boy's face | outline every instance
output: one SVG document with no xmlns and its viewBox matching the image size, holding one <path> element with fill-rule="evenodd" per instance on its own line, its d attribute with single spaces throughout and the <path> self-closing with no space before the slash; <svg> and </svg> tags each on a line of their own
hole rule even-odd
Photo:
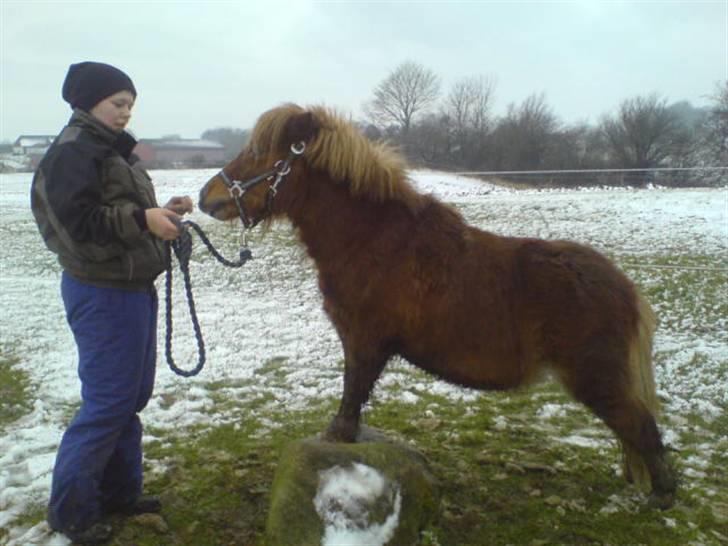
<svg viewBox="0 0 728 546">
<path fill-rule="evenodd" d="M 135 100 L 134 96 L 131 92 L 124 90 L 116 93 L 107 97 L 95 105 L 89 112 L 108 127 L 117 132 L 123 131 L 131 117 L 131 111 L 134 105 Z"/>
</svg>

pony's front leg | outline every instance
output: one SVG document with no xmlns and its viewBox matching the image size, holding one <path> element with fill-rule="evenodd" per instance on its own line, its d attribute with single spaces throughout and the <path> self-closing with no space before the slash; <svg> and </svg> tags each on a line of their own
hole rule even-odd
<svg viewBox="0 0 728 546">
<path fill-rule="evenodd" d="M 345 366 L 343 395 L 339 409 L 324 435 L 325 439 L 332 441 L 347 442 L 355 442 L 359 429 L 360 416 L 363 405 L 367 402 L 374 385 L 386 363 L 388 357 L 380 355 L 367 355 L 361 352 L 349 351 L 345 349 Z"/>
</svg>

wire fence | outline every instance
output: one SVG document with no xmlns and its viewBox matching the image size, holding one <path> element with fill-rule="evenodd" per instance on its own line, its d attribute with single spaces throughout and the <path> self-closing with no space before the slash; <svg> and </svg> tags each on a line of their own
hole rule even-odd
<svg viewBox="0 0 728 546">
<path fill-rule="evenodd" d="M 674 168 L 625 169 L 581 169 L 526 171 L 456 171 L 451 174 L 475 177 L 490 181 L 497 180 L 532 186 L 563 187 L 590 186 L 634 186 L 643 187 L 651 184 L 657 186 L 695 186 L 728 187 L 728 167 L 676 167 Z M 627 262 L 621 265 L 627 268 L 665 270 L 698 271 L 702 272 L 728 274 L 728 267 L 711 267 Z M 703 183 L 694 183 L 696 174 Z M 706 177 L 714 182 L 709 184 L 705 183 Z M 542 214 L 543 221 L 548 225 Z"/>
<path fill-rule="evenodd" d="M 515 171 L 456 171 L 452 174 L 475 177 L 480 179 L 532 186 L 557 187 L 598 186 L 617 187 L 621 186 L 644 187 L 650 186 L 683 187 L 702 186 L 719 187 L 728 186 L 728 167 L 672 167 L 674 168 L 616 169 L 586 169 Z"/>
<path fill-rule="evenodd" d="M 626 268 L 662 270 L 698 271 L 703 272 L 719 273 L 728 274 L 728 268 L 724 267 L 713 267 L 691 266 L 660 264 L 654 264 L 648 263 L 640 264 L 629 262 L 624 262 L 620 264 Z"/>
</svg>

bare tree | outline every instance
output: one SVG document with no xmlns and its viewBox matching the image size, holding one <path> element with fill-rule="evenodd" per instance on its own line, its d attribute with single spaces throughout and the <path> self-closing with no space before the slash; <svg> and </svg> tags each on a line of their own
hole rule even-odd
<svg viewBox="0 0 728 546">
<path fill-rule="evenodd" d="M 526 98 L 520 106 L 509 105 L 507 114 L 500 121 L 493 135 L 495 144 L 493 166 L 498 169 L 505 170 L 532 170 L 545 168 L 549 147 L 554 145 L 554 137 L 559 130 L 561 124 L 545 101 L 545 94 L 533 94 Z"/>
<path fill-rule="evenodd" d="M 450 154 L 452 147 L 450 121 L 448 117 L 441 114 L 428 113 L 422 116 L 411 128 L 408 141 L 408 156 L 410 161 L 416 165 L 440 168 L 452 166 Z"/>
<path fill-rule="evenodd" d="M 612 118 L 607 117 L 602 122 L 602 129 L 614 161 L 619 167 L 645 169 L 659 166 L 671 154 L 677 130 L 675 115 L 667 106 L 665 99 L 660 99 L 655 93 L 648 96 L 640 96 L 623 101 L 616 116 Z"/>
<path fill-rule="evenodd" d="M 728 165 L 728 80 L 716 85 L 715 92 L 711 97 L 712 103 L 706 110 L 705 116 L 698 127 L 695 147 L 695 151 L 691 159 L 694 165 L 698 167 L 708 167 L 711 168 L 697 171 L 696 179 L 702 184 L 713 186 L 723 186 L 728 185 L 728 173 L 724 170 L 715 170 L 714 168 Z"/>
<path fill-rule="evenodd" d="M 405 137 L 408 133 L 416 115 L 425 111 L 438 99 L 440 86 L 439 79 L 432 71 L 415 62 L 408 61 L 401 64 L 376 86 L 373 99 L 365 105 L 365 111 L 376 123 L 383 125 L 396 124 Z"/>
<path fill-rule="evenodd" d="M 706 144 L 715 166 L 724 166 L 728 165 L 728 79 L 724 82 L 716 86 L 716 91 L 713 97 L 713 103 L 710 108 L 708 116 L 705 122 L 705 126 Z"/>
<path fill-rule="evenodd" d="M 443 112 L 450 120 L 453 133 L 452 143 L 454 147 L 453 152 L 453 159 L 456 163 L 470 167 L 474 167 L 481 162 L 478 157 L 482 152 L 491 124 L 490 110 L 493 98 L 494 84 L 491 78 L 481 77 L 465 78 L 455 83 L 445 101 Z"/>
</svg>

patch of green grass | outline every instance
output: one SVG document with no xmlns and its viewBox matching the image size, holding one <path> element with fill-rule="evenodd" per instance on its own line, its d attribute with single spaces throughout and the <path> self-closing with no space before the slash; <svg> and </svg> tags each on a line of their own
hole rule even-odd
<svg viewBox="0 0 728 546">
<path fill-rule="evenodd" d="M 326 410 L 277 415 L 284 425 L 261 437 L 258 433 L 261 425 L 257 418 L 241 419 L 236 425 L 226 425 L 211 429 L 198 425 L 183 435 L 170 436 L 162 430 L 149 430 L 154 435 L 165 439 L 147 444 L 144 454 L 148 465 L 160 470 L 147 473 L 147 490 L 161 495 L 164 505 L 164 515 L 170 530 L 163 536 L 131 520 L 121 527 L 119 534 L 113 543 L 119 546 L 133 543 L 142 546 L 155 546 L 159 544 L 204 545 L 232 544 L 245 546 L 262 545 L 271 485 L 279 454 L 288 440 L 317 434 L 328 417 L 330 406 Z"/>
<path fill-rule="evenodd" d="M 413 442 L 426 457 L 437 480 L 441 496 L 440 518 L 423 533 L 422 546 L 475 546 L 517 544 L 658 544 L 668 546 L 693 543 L 720 544 L 711 531 L 723 533 L 723 528 L 698 487 L 681 487 L 676 507 L 666 512 L 647 509 L 644 496 L 614 473 L 619 454 L 615 442 L 603 441 L 595 447 L 576 447 L 559 439 L 588 430 L 603 440 L 611 434 L 586 411 L 572 407 L 568 398 L 556 387 L 548 383 L 526 393 L 482 395 L 470 402 L 455 402 L 439 395 L 421 393 L 418 402 L 409 405 L 397 400 L 375 400 L 364 421 L 390 435 Z M 270 490 L 279 454 L 288 441 L 314 435 L 325 429 L 339 402 L 334 399 L 319 401 L 306 411 L 289 412 L 281 408 L 259 406 L 257 401 L 227 398 L 221 385 L 214 394 L 219 405 L 240 405 L 239 421 L 214 428 L 201 424 L 179 432 L 148 427 L 147 432 L 160 440 L 145 445 L 146 488 L 162 497 L 164 504 L 163 516 L 170 530 L 161 533 L 135 520 L 113 520 L 118 532 L 113 545 L 225 545 L 262 546 Z M 721 452 L 708 461 L 717 481 L 708 483 L 719 491 L 726 486 L 722 470 L 728 462 Z M 536 415 L 545 402 L 564 404 L 567 410 L 545 420 Z M 30 511 L 23 521 L 30 525 L 43 519 L 38 511 Z M 269 431 L 259 414 L 279 425 Z"/>
<path fill-rule="evenodd" d="M 431 530 L 441 545 L 528 544 L 685 544 L 698 540 L 699 529 L 718 529 L 719 525 L 697 492 L 680 490 L 679 507 L 664 513 L 648 509 L 641 494 L 615 474 L 613 466 L 620 458 L 615 441 L 602 448 L 582 448 L 558 442 L 558 438 L 592 424 L 589 413 L 577 411 L 551 426 L 540 426 L 535 416 L 537 406 L 528 394 L 514 396 L 488 395 L 466 408 L 461 405 L 439 406 L 431 420 L 421 418 L 431 404 L 404 406 L 395 402 L 383 404 L 370 414 L 369 424 L 385 430 L 403 431 L 426 455 L 439 479 L 443 498 L 440 524 Z M 609 510 L 612 496 L 628 504 L 629 509 Z M 499 415 L 509 420 L 509 425 L 500 431 L 494 424 Z M 675 523 L 671 528 L 664 517 Z"/>
<path fill-rule="evenodd" d="M 628 257 L 618 260 L 630 276 L 641 288 L 657 312 L 661 327 L 690 332 L 699 335 L 707 333 L 722 335 L 728 327 L 728 299 L 726 292 L 726 280 L 725 265 L 713 256 L 693 254 L 649 255 L 638 258 Z M 672 269 L 673 266 L 691 268 L 707 268 L 705 269 Z M 633 264 L 643 267 L 629 267 Z M 649 265 L 658 266 L 650 269 Z M 666 269 L 659 268 L 667 265 Z"/>
<path fill-rule="evenodd" d="M 435 395 L 422 396 L 416 404 L 377 400 L 366 416 L 367 423 L 393 436 L 413 441 L 427 458 L 439 483 L 442 500 L 439 520 L 423 533 L 423 546 L 474 546 L 516 544 L 644 544 L 679 545 L 697 542 L 714 545 L 706 533 L 722 528 L 698 491 L 681 489 L 677 507 L 665 513 L 646 508 L 644 497 L 615 474 L 613 467 L 620 457 L 614 442 L 600 448 L 583 448 L 559 442 L 560 437 L 594 424 L 588 412 L 572 411 L 545 426 L 535 415 L 544 400 L 569 400 L 551 385 L 536 388 L 537 395 L 485 395 L 470 403 L 454 403 Z M 148 466 L 147 489 L 163 497 L 169 531 L 163 535 L 132 520 L 117 523 L 119 531 L 113 544 L 173 544 L 262 546 L 271 484 L 280 450 L 289 441 L 321 432 L 332 415 L 338 401 L 332 400 L 305 412 L 268 411 L 265 416 L 281 424 L 261 437 L 258 430 L 262 426 L 257 417 L 243 418 L 236 424 L 210 428 L 200 425 L 176 435 L 162 430 L 149 430 L 154 436 L 165 439 L 146 445 L 145 455 Z M 507 420 L 507 427 L 498 426 L 499 417 Z M 725 460 L 719 455 L 714 464 L 725 465 Z"/>
<path fill-rule="evenodd" d="M 287 360 L 285 357 L 277 357 L 279 358 L 274 358 L 268 361 L 262 366 L 254 372 L 257 375 L 264 375 L 279 382 L 284 381 L 289 372 L 286 370 Z"/>
<path fill-rule="evenodd" d="M 28 374 L 17 367 L 19 359 L 13 356 L 7 356 L 0 354 L 0 430 L 26 413 L 29 412 L 32 406 L 32 397 L 29 392 L 31 384 Z"/>
<path fill-rule="evenodd" d="M 28 529 L 45 520 L 47 511 L 47 507 L 45 503 L 36 503 L 30 505 L 21 516 L 13 521 L 13 526 L 19 528 L 24 528 Z M 0 526 L 0 543 L 6 544 L 5 540 L 8 538 L 8 530 Z"/>
</svg>

